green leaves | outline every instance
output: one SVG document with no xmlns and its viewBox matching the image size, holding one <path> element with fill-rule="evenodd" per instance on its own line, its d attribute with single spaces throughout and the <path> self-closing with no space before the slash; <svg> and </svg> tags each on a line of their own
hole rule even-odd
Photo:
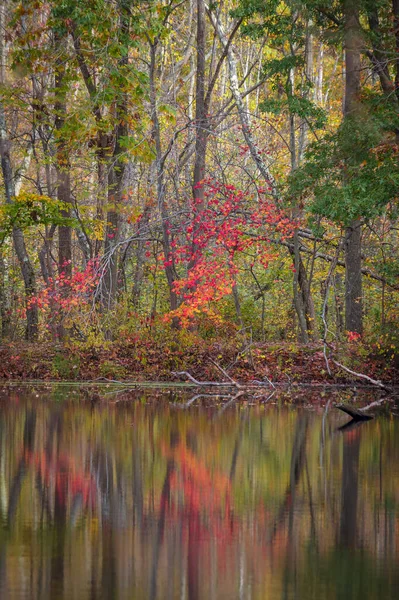
<svg viewBox="0 0 399 600">
<path fill-rule="evenodd" d="M 325 111 L 307 98 L 299 95 L 290 95 L 286 98 L 279 99 L 271 98 L 267 98 L 260 103 L 260 110 L 277 115 L 286 112 L 292 115 L 296 115 L 303 119 L 306 119 L 311 126 L 318 129 L 322 128 L 325 125 L 327 118 Z"/>
<path fill-rule="evenodd" d="M 77 220 L 70 217 L 65 216 L 70 206 L 60 201 L 44 196 L 31 193 L 23 192 L 13 199 L 12 204 L 1 205 L 0 214 L 0 227 L 3 239 L 9 235 L 14 227 L 25 229 L 30 226 L 47 225 L 53 224 L 73 227 L 78 225 Z"/>
<path fill-rule="evenodd" d="M 289 179 L 289 196 L 296 201 L 301 198 L 310 198 L 309 209 L 312 213 L 326 217 L 338 223 L 347 224 L 353 219 L 361 217 L 367 220 L 382 214 L 388 205 L 398 196 L 399 188 L 398 151 L 393 135 L 387 134 L 387 129 L 393 125 L 381 119 L 381 115 L 366 112 L 360 117 L 345 119 L 336 133 L 327 135 L 320 141 L 309 146 L 306 155 L 306 161 L 303 167 L 297 170 Z"/>
</svg>

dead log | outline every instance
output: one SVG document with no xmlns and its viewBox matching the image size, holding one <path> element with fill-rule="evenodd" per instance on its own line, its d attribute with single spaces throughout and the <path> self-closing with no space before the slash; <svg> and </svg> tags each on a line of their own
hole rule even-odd
<svg viewBox="0 0 399 600">
<path fill-rule="evenodd" d="M 340 404 L 335 407 L 349 415 L 354 421 L 366 421 L 371 420 L 375 417 L 368 415 L 367 415 L 360 409 L 356 409 Z"/>
</svg>

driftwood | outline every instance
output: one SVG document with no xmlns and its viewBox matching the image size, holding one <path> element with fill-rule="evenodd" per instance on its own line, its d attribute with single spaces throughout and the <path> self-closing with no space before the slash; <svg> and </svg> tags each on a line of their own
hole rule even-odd
<svg viewBox="0 0 399 600">
<path fill-rule="evenodd" d="M 214 387 L 222 387 L 226 389 L 227 393 L 222 395 L 217 392 L 208 394 L 206 393 L 199 393 L 194 396 L 183 406 L 186 408 L 192 405 L 197 399 L 206 397 L 216 399 L 223 398 L 227 398 L 228 400 L 221 409 L 220 414 L 227 408 L 236 402 L 240 398 L 246 395 L 258 398 L 265 397 L 264 392 L 255 396 L 255 391 L 266 386 L 272 387 L 274 391 L 266 397 L 266 402 L 274 395 L 276 387 L 270 380 L 264 381 L 254 380 L 247 384 L 242 384 L 233 379 L 217 362 L 210 358 L 210 362 L 219 370 L 228 381 L 201 381 L 196 379 L 188 371 L 182 371 L 172 372 L 172 375 L 179 377 L 184 377 L 197 386 L 201 388 Z M 234 389 L 237 391 L 229 393 L 227 389 Z"/>
<path fill-rule="evenodd" d="M 356 409 L 340 404 L 342 405 L 338 405 L 335 407 L 349 415 L 354 421 L 366 421 L 371 420 L 374 418 L 373 417 L 364 413 L 364 409 Z"/>
<path fill-rule="evenodd" d="M 235 384 L 225 382 L 205 381 L 200 381 L 194 378 L 189 372 L 185 371 L 173 371 L 171 374 L 178 377 L 186 377 L 190 381 L 196 385 L 200 387 L 207 387 L 211 386 L 222 387 L 231 387 Z"/>
<path fill-rule="evenodd" d="M 219 370 L 228 381 L 200 381 L 195 378 L 187 371 L 175 371 L 171 372 L 172 375 L 178 377 L 184 377 L 194 384 L 199 387 L 216 387 L 235 388 L 239 390 L 249 391 L 252 388 L 263 387 L 267 385 L 275 389 L 275 384 L 266 377 L 266 381 L 254 380 L 247 384 L 242 384 L 233 379 L 224 368 L 221 367 L 217 362 L 210 358 L 210 362 Z"/>
</svg>

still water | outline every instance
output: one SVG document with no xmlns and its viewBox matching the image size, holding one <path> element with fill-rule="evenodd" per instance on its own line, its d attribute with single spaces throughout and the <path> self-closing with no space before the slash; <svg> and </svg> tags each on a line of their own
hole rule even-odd
<svg viewBox="0 0 399 600">
<path fill-rule="evenodd" d="M 296 408 L 283 402 L 232 405 L 223 411 L 218 403 L 181 409 L 181 404 L 138 394 L 129 401 L 104 401 L 96 395 L 81 397 L 76 391 L 64 392 L 63 398 L 42 389 L 11 388 L 0 391 L 0 596 L 1 600 L 116 599 L 211 599 L 387 600 L 399 597 L 399 417 L 384 414 L 356 428 L 339 432 L 338 428 L 349 419 L 331 404 L 327 412 L 325 406 L 329 394 L 309 403 Z"/>
</svg>

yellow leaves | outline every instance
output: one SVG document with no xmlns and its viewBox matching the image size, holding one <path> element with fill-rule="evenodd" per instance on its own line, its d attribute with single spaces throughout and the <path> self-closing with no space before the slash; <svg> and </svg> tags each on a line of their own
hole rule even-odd
<svg viewBox="0 0 399 600">
<path fill-rule="evenodd" d="M 103 220 L 98 219 L 94 219 L 91 221 L 93 238 L 96 240 L 102 240 L 104 239 L 105 231 L 105 224 Z"/>
<path fill-rule="evenodd" d="M 59 201 L 55 200 L 48 196 L 44 195 L 40 195 L 24 191 L 21 191 L 17 196 L 13 197 L 13 201 L 19 204 L 25 204 L 32 207 L 34 203 L 42 203 L 47 204 L 51 206 L 59 206 Z"/>
</svg>

